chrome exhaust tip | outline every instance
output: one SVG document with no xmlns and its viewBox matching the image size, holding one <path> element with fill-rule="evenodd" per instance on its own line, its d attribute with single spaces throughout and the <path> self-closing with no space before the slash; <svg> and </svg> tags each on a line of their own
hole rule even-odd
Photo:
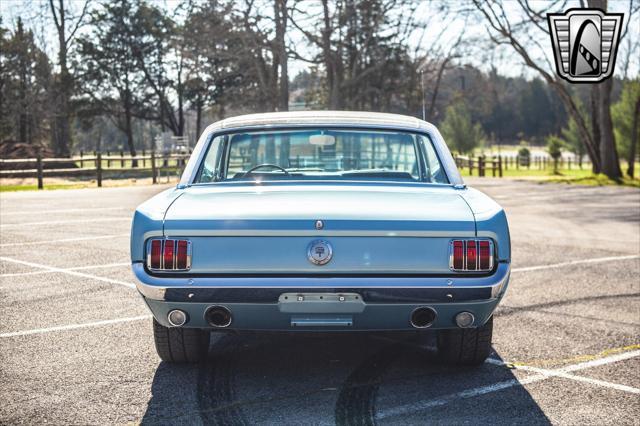
<svg viewBox="0 0 640 426">
<path fill-rule="evenodd" d="M 433 308 L 429 307 L 418 307 L 411 312 L 410 321 L 411 325 L 416 328 L 427 328 L 431 326 L 437 317 L 437 313 Z"/>
<path fill-rule="evenodd" d="M 175 309 L 170 311 L 167 316 L 167 319 L 170 325 L 174 327 L 179 327 L 183 325 L 188 321 L 188 317 L 187 313 L 179 309 Z"/>
<path fill-rule="evenodd" d="M 218 328 L 224 328 L 229 326 L 232 322 L 232 315 L 229 309 L 223 306 L 212 306 L 206 309 L 205 315 L 205 319 L 210 326 Z"/>
</svg>

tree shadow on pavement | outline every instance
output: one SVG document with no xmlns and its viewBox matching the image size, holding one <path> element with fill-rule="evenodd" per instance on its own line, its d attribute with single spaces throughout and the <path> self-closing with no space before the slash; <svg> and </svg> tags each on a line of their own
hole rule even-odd
<svg viewBox="0 0 640 426">
<path fill-rule="evenodd" d="M 197 365 L 176 365 L 160 363 L 153 380 L 152 393 L 142 424 L 342 424 L 433 423 L 443 424 L 478 423 L 511 424 L 549 424 L 549 420 L 528 392 L 515 381 L 514 371 L 496 362 L 487 363 L 477 368 L 447 367 L 437 360 L 434 334 L 346 333 L 319 334 L 303 333 L 228 333 L 214 337 L 207 362 Z M 511 384 L 500 391 L 491 386 L 499 383 Z"/>
</svg>

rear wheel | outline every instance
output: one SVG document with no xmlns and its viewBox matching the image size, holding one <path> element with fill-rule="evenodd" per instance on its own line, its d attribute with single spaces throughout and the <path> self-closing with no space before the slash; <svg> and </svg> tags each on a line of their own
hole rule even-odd
<svg viewBox="0 0 640 426">
<path fill-rule="evenodd" d="M 443 362 L 453 365 L 480 365 L 487 359 L 491 352 L 492 338 L 492 332 L 493 316 L 482 326 L 477 328 L 455 329 L 440 330 L 438 333 L 438 353 Z"/>
<path fill-rule="evenodd" d="M 196 363 L 205 360 L 208 352 L 210 337 L 210 332 L 206 330 L 190 328 L 170 327 L 166 327 L 158 323 L 154 317 L 153 322 L 153 328 L 156 351 L 161 359 L 166 362 L 177 363 Z"/>
</svg>

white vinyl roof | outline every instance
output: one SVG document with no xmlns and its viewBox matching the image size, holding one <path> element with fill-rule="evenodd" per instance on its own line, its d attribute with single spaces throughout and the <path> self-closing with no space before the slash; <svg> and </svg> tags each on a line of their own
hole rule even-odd
<svg viewBox="0 0 640 426">
<path fill-rule="evenodd" d="M 297 111 L 293 112 L 278 112 L 242 115 L 228 118 L 214 123 L 206 130 L 212 130 L 259 126 L 308 125 L 364 125 L 397 127 L 421 129 L 430 128 L 430 124 L 414 117 L 404 115 L 385 113 L 350 111 Z"/>
</svg>

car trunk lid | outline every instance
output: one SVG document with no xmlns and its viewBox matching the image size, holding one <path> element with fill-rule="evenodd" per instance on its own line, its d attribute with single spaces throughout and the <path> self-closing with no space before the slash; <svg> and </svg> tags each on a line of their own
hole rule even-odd
<svg viewBox="0 0 640 426">
<path fill-rule="evenodd" d="M 448 186 L 359 185 L 217 185 L 190 187 L 171 206 L 165 215 L 164 232 L 167 237 L 188 237 L 193 243 L 192 273 L 275 273 L 279 274 L 302 273 L 386 273 L 448 273 L 448 242 L 453 237 L 471 237 L 475 235 L 475 221 L 470 208 L 454 189 Z M 309 246 L 318 239 L 327 241 L 333 249 L 333 259 L 321 267 L 308 260 Z"/>
</svg>

